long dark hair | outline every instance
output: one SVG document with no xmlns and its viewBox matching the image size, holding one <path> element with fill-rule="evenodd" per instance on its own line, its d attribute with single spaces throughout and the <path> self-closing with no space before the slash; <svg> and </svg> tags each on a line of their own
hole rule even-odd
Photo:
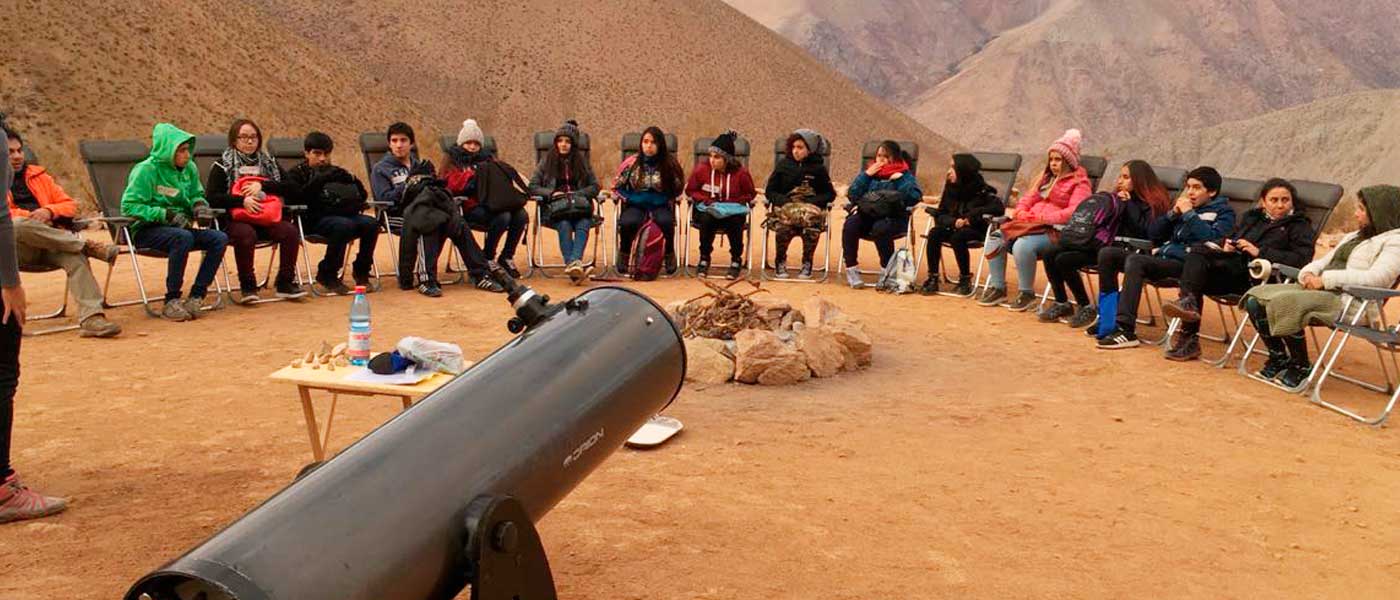
<svg viewBox="0 0 1400 600">
<path fill-rule="evenodd" d="M 1171 206 L 1171 202 L 1166 189 L 1149 163 L 1139 159 L 1129 160 L 1124 166 L 1128 169 L 1132 185 L 1131 193 L 1145 202 L 1150 208 L 1153 216 L 1160 216 L 1167 213 Z"/>
<path fill-rule="evenodd" d="M 684 174 L 682 168 L 671 149 L 667 147 L 665 133 L 658 127 L 653 125 L 648 127 L 643 131 L 642 138 L 651 135 L 657 147 L 657 154 L 658 168 L 662 176 L 662 180 L 666 193 L 677 196 L 684 187 Z M 639 141 L 639 161 L 646 156 L 641 150 Z"/>
<path fill-rule="evenodd" d="M 560 133 L 554 137 L 550 151 L 546 153 L 542 161 L 541 166 L 543 173 L 554 175 L 559 180 L 563 179 L 566 167 L 575 182 L 582 181 L 587 173 L 591 171 L 591 167 L 584 158 L 575 140 L 571 139 L 570 151 L 566 161 L 559 153 L 557 143 L 559 139 L 569 137 Z"/>
<path fill-rule="evenodd" d="M 880 148 L 884 148 L 892 160 L 896 160 L 908 163 L 912 162 L 912 158 L 908 153 L 904 151 L 896 141 L 892 140 L 884 140 L 879 145 Z"/>
<path fill-rule="evenodd" d="M 228 131 L 227 138 L 227 143 L 229 148 L 236 148 L 236 144 L 239 133 L 241 129 L 244 125 L 251 125 L 254 129 L 258 136 L 258 146 L 252 154 L 257 154 L 262 148 L 265 141 L 263 133 L 258 125 L 250 119 L 244 118 L 239 118 L 234 120 Z"/>
</svg>

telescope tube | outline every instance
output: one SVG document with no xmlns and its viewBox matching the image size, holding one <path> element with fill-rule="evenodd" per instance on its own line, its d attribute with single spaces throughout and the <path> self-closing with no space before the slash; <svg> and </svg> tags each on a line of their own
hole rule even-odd
<svg viewBox="0 0 1400 600">
<path fill-rule="evenodd" d="M 285 488 L 189 552 L 137 581 L 125 596 L 130 600 L 283 600 L 448 600 L 464 587 L 464 514 L 469 503 L 483 495 L 514 496 L 536 523 L 649 418 L 678 396 L 687 362 L 681 335 L 662 307 L 640 293 L 616 286 L 591 289 L 537 322 L 477 364 Z"/>
</svg>

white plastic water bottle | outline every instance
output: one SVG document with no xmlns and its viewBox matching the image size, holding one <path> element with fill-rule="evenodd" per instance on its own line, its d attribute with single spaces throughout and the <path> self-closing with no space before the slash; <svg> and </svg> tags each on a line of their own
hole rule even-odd
<svg viewBox="0 0 1400 600">
<path fill-rule="evenodd" d="M 371 321 L 370 305 L 366 295 L 366 288 L 362 286 L 356 286 L 350 310 L 350 318 L 349 337 L 347 345 L 347 353 L 349 361 L 352 365 L 362 366 L 367 364 L 370 357 Z"/>
</svg>

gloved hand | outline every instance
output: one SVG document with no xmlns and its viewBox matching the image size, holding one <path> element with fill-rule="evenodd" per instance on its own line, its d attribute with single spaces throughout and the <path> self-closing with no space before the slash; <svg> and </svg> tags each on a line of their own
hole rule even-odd
<svg viewBox="0 0 1400 600">
<path fill-rule="evenodd" d="M 173 209 L 167 209 L 166 214 L 166 221 L 169 226 L 180 228 L 188 228 L 191 223 L 189 216 L 182 212 L 177 211 Z"/>
<path fill-rule="evenodd" d="M 213 211 L 207 201 L 200 200 L 193 203 L 192 211 L 195 219 L 200 219 L 200 220 L 213 218 Z"/>
</svg>

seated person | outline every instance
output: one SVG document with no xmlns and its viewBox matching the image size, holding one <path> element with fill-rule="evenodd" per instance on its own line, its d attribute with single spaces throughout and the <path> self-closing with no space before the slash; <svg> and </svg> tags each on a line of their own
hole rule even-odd
<svg viewBox="0 0 1400 600">
<path fill-rule="evenodd" d="M 414 175 L 432 176 L 435 170 L 431 161 L 420 159 L 415 150 L 415 133 L 407 123 L 397 122 L 389 126 L 386 135 L 390 151 L 372 168 L 371 187 L 375 200 L 388 205 L 388 216 L 403 219 L 399 248 L 398 282 L 400 289 L 414 289 L 419 239 L 424 240 L 423 272 L 417 276 L 416 288 L 422 295 L 440 298 L 442 291 L 436 275 L 437 259 L 445 237 L 450 238 L 462 254 L 472 280 L 477 287 L 491 292 L 504 292 L 502 288 L 487 275 L 487 260 L 468 229 L 459 209 L 449 214 L 438 214 L 434 220 L 417 219 L 410 223 L 405 212 L 414 197 L 405 196 L 408 179 Z"/>
<path fill-rule="evenodd" d="M 1189 249 L 1209 242 L 1220 243 L 1233 229 L 1236 217 L 1226 198 L 1218 196 L 1222 178 L 1214 168 L 1203 166 L 1188 172 L 1184 191 L 1168 213 L 1154 220 L 1149 227 L 1149 240 L 1161 245 L 1150 253 L 1130 253 L 1124 260 L 1122 289 L 1115 300 L 1116 316 L 1113 329 L 1097 342 L 1099 349 L 1118 349 L 1138 346 L 1140 342 L 1135 334 L 1137 309 L 1146 282 L 1181 276 Z"/>
<path fill-rule="evenodd" d="M 847 191 L 847 197 L 853 199 L 853 210 L 843 224 L 842 242 L 847 282 L 850 287 L 859 288 L 864 285 L 859 272 L 858 251 L 861 238 L 874 240 L 882 269 L 887 264 L 895 252 L 894 240 L 908 229 L 909 218 L 908 209 L 922 201 L 922 192 L 916 179 L 910 171 L 910 157 L 893 140 L 884 140 L 878 147 L 874 160 L 854 178 Z"/>
<path fill-rule="evenodd" d="M 1079 130 L 1071 129 L 1049 146 L 1047 165 L 1032 187 L 1029 195 L 1021 198 L 1016 207 L 1010 211 L 1010 220 L 1052 226 L 1065 224 L 1078 205 L 1093 192 L 1086 172 L 1080 164 L 1082 136 Z M 1006 248 L 989 259 L 990 276 L 988 288 L 977 301 L 980 306 L 989 307 L 1003 305 L 1014 312 L 1023 312 L 1030 309 L 1038 300 L 1034 288 L 1036 268 L 1041 256 L 1051 245 L 1051 237 L 1048 230 L 1019 236 L 1012 241 L 1010 248 Z M 1007 296 L 1005 276 L 1008 252 L 1015 257 L 1018 281 L 1018 296 L 1009 303 L 1003 304 Z"/>
<path fill-rule="evenodd" d="M 1203 295 L 1241 294 L 1254 285 L 1249 275 L 1249 263 L 1255 259 L 1262 259 L 1274 264 L 1301 267 L 1311 260 L 1314 253 L 1314 230 L 1309 218 L 1293 209 L 1297 191 L 1288 180 L 1275 178 L 1266 182 L 1262 188 L 1258 206 L 1245 213 L 1239 220 L 1233 233 L 1220 244 L 1194 248 L 1187 254 L 1179 281 L 1179 295 L 1176 301 L 1166 303 L 1163 308 L 1166 317 L 1182 319 L 1180 329 L 1166 355 L 1167 359 L 1179 361 L 1195 360 L 1200 357 L 1199 334 Z"/>
<path fill-rule="evenodd" d="M 352 276 L 356 286 L 364 286 L 368 291 L 380 224 L 373 217 L 363 214 L 368 195 L 362 182 L 346 170 L 330 163 L 334 144 L 330 135 L 313 130 L 304 137 L 304 160 L 285 174 L 287 183 L 295 187 L 296 202 L 308 207 L 302 223 L 306 233 L 322 236 L 326 241 L 326 253 L 318 265 L 315 280 L 331 295 L 346 295 L 352 293 L 341 278 L 348 245 L 352 240 L 359 240 L 358 252 L 352 266 Z"/>
<path fill-rule="evenodd" d="M 1258 375 L 1288 388 L 1297 388 L 1308 381 L 1312 367 L 1303 330 L 1310 323 L 1332 323 L 1341 317 L 1343 286 L 1391 287 L 1400 276 L 1400 188 L 1388 184 L 1360 189 L 1355 211 L 1358 230 L 1345 236 L 1334 249 L 1303 267 L 1297 283 L 1260 285 L 1247 291 L 1241 304 L 1262 338 L 1270 356 Z M 1380 307 L 1372 305 L 1371 313 L 1362 317 L 1377 322 Z"/>
<path fill-rule="evenodd" d="M 596 198 L 600 190 L 599 183 L 587 158 L 577 149 L 580 132 L 576 121 L 568 120 L 555 133 L 552 149 L 539 163 L 530 181 L 530 193 L 542 203 L 542 212 L 546 225 L 557 230 L 566 274 L 577 284 L 592 274 L 592 267 L 585 268 L 582 261 L 596 210 Z M 550 208 L 553 204 L 566 205 L 559 200 L 579 200 L 568 204 L 565 210 L 557 213 Z"/>
<path fill-rule="evenodd" d="M 798 129 L 786 139 L 786 154 L 778 161 L 766 183 L 765 196 L 774 216 L 769 225 L 774 231 L 776 250 L 774 265 L 777 278 L 787 278 L 789 274 L 786 264 L 787 251 L 794 236 L 802 239 L 802 260 L 798 278 L 811 278 L 815 252 L 828 218 L 827 212 L 836 195 L 825 160 L 819 152 L 825 142 L 817 132 L 810 129 Z"/>
<path fill-rule="evenodd" d="M 218 272 L 228 241 L 227 235 L 221 231 L 193 227 L 194 219 L 211 216 L 196 168 L 190 164 L 195 137 L 168 123 L 158 123 L 153 129 L 151 155 L 133 167 L 121 201 L 121 214 L 134 220 L 131 229 L 135 247 L 165 252 L 168 257 L 165 300 L 161 316 L 177 323 L 197 318 L 208 290 Z M 181 301 L 187 257 L 192 249 L 202 250 L 204 254 L 187 299 Z"/>
<path fill-rule="evenodd" d="M 87 259 L 95 258 L 111 264 L 118 255 L 118 247 L 92 240 L 85 240 L 62 224 L 70 225 L 77 212 L 77 202 L 66 193 L 43 167 L 25 162 L 23 140 L 17 132 L 7 131 L 7 139 L 10 165 L 14 173 L 13 183 L 7 191 L 8 208 L 13 218 L 19 265 L 49 266 L 62 268 L 67 275 L 68 288 L 79 305 L 78 317 L 80 336 L 104 338 L 117 336 L 122 328 L 104 317 L 102 291 L 95 279 Z"/>
<path fill-rule="evenodd" d="M 1094 236 L 1085 244 L 1076 246 L 1061 240 L 1043 252 L 1042 261 L 1055 298 L 1038 316 L 1040 321 L 1050 323 L 1067 316 L 1069 327 L 1082 328 L 1095 324 L 1098 319 L 1097 309 L 1091 301 L 1078 271 L 1083 268 L 1096 265 L 1100 256 L 1120 251 L 1118 267 L 1107 269 L 1116 274 L 1106 290 L 1117 291 L 1117 274 L 1121 269 L 1121 259 L 1126 258 L 1127 250 L 1112 240 L 1120 236 L 1146 240 L 1150 221 L 1168 212 L 1171 205 L 1168 193 L 1149 164 L 1141 160 L 1131 160 L 1123 165 L 1116 182 L 1111 216 L 1098 223 Z M 1076 308 L 1070 305 L 1067 289 L 1072 293 Z"/>
<path fill-rule="evenodd" d="M 942 246 L 945 242 L 952 247 L 959 274 L 954 293 L 965 296 L 972 294 L 969 242 L 980 242 L 985 238 L 988 226 L 987 215 L 1001 216 L 1006 210 L 995 188 L 986 183 L 981 173 L 982 164 L 973 154 L 954 154 L 945 178 L 945 187 L 937 207 L 928 210 L 934 223 L 928 234 L 926 251 L 929 268 L 928 277 L 919 290 L 923 295 L 932 295 L 939 292 Z"/>
<path fill-rule="evenodd" d="M 483 147 L 485 136 L 475 120 L 467 119 L 458 134 L 456 146 L 448 150 L 446 160 L 438 175 L 448 181 L 448 188 L 455 196 L 464 198 L 463 207 L 467 221 L 473 225 L 487 230 L 483 248 L 487 260 L 494 256 L 502 268 L 513 278 L 520 278 L 520 273 L 513 259 L 516 248 L 520 245 L 529 217 L 523 206 L 507 210 L 494 210 L 478 200 L 476 188 L 475 172 L 480 162 L 499 160 L 489 151 Z M 497 256 L 496 249 L 503 235 L 506 241 Z"/>
<path fill-rule="evenodd" d="M 277 243 L 279 264 L 274 281 L 275 296 L 286 299 L 297 299 L 306 296 L 306 292 L 296 283 L 296 268 L 300 239 L 295 225 L 290 222 L 290 211 L 283 210 L 280 220 L 270 223 L 256 223 L 234 214 L 236 209 L 254 215 L 262 211 L 262 203 L 269 194 L 282 198 L 284 206 L 297 191 L 295 187 L 287 184 L 278 163 L 263 147 L 263 138 L 260 128 L 250 120 L 241 118 L 234 121 L 228 132 L 228 146 L 221 157 L 211 166 L 205 187 L 210 205 L 230 211 L 220 218 L 221 227 L 226 233 L 233 248 L 240 290 L 240 304 L 259 301 L 259 289 L 254 262 L 256 245 L 261 238 Z M 245 177 L 258 179 L 244 181 Z"/>
<path fill-rule="evenodd" d="M 626 275 L 633 242 L 648 216 L 666 233 L 666 243 L 664 265 L 665 273 L 672 276 L 677 270 L 674 242 L 675 224 L 675 200 L 683 192 L 685 180 L 683 171 L 672 150 L 667 147 L 664 131 L 652 125 L 644 131 L 641 137 L 639 154 L 624 160 L 614 181 L 613 190 L 621 200 L 623 207 L 618 220 L 619 235 L 617 271 Z"/>
<path fill-rule="evenodd" d="M 735 155 L 735 144 L 738 134 L 731 130 L 717 136 L 708 149 L 708 160 L 696 162 L 685 190 L 692 207 L 692 218 L 699 231 L 700 256 L 696 271 L 702 277 L 708 274 L 716 234 L 722 229 L 730 244 L 730 264 L 726 276 L 730 279 L 738 279 L 743 265 L 744 233 L 749 207 L 756 196 L 756 190 L 750 173 Z"/>
</svg>

